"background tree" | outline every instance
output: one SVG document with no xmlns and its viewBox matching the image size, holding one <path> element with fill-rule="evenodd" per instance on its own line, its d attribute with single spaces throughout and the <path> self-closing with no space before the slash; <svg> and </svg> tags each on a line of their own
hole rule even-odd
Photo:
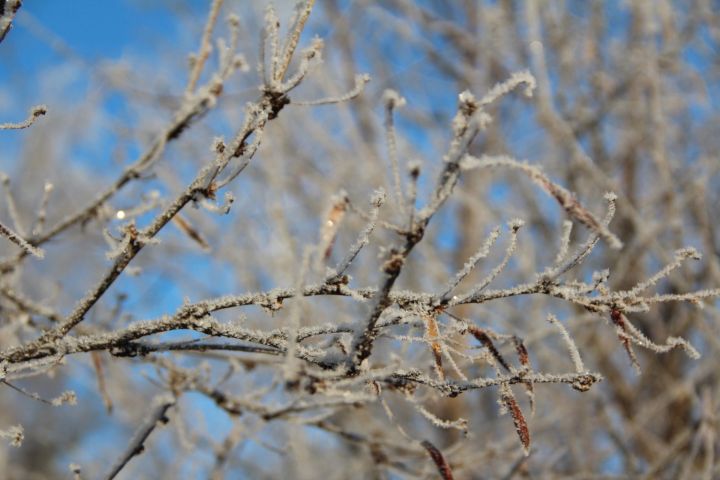
<svg viewBox="0 0 720 480">
<path fill-rule="evenodd" d="M 1 467 L 9 478 L 109 477 L 198 478 L 487 478 L 627 476 L 654 478 L 713 478 L 720 475 L 717 441 L 719 293 L 717 113 L 720 6 L 715 2 L 486 2 L 336 1 L 298 4 L 230 1 L 196 2 L 78 2 L 71 13 L 53 3 L 0 1 L 0 85 L 0 152 L 4 197 L 0 217 L 0 393 Z"/>
</svg>

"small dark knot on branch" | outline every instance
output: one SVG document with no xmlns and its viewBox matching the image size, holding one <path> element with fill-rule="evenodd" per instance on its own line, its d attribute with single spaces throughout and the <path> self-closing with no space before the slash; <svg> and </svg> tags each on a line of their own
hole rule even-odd
<svg viewBox="0 0 720 480">
<path fill-rule="evenodd" d="M 572 388 L 578 391 L 582 392 L 586 392 L 591 388 L 593 384 L 601 380 L 595 376 L 591 374 L 585 374 L 583 375 L 578 375 L 572 383 Z"/>
<path fill-rule="evenodd" d="M 269 120 L 275 119 L 278 115 L 281 110 L 287 105 L 291 103 L 290 98 L 283 92 L 271 90 L 264 91 L 264 96 L 266 100 L 270 106 L 270 113 L 268 117 Z"/>
<path fill-rule="evenodd" d="M 396 274 L 401 269 L 404 262 L 404 256 L 399 252 L 392 250 L 387 261 L 383 263 L 382 267 L 382 271 L 388 274 Z"/>
</svg>

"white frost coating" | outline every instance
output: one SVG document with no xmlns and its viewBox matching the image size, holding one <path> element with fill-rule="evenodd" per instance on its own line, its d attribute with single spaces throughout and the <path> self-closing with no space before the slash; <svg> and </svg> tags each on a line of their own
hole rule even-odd
<svg viewBox="0 0 720 480">
<path fill-rule="evenodd" d="M 489 92 L 478 102 L 480 106 L 487 106 L 512 91 L 520 85 L 525 84 L 524 95 L 529 98 L 532 97 L 537 84 L 535 77 L 528 71 L 521 71 L 512 74 L 510 78 L 493 86 Z"/>
<path fill-rule="evenodd" d="M 24 439 L 24 430 L 22 425 L 16 425 L 12 426 L 6 430 L 0 430 L 0 436 L 9 440 L 9 444 L 14 447 L 20 447 Z"/>
<path fill-rule="evenodd" d="M 576 373 L 582 373 L 587 372 L 576 344 L 572 339 L 563 324 L 553 315 L 549 313 L 547 320 L 556 327 L 557 327 L 570 354 Z"/>
</svg>

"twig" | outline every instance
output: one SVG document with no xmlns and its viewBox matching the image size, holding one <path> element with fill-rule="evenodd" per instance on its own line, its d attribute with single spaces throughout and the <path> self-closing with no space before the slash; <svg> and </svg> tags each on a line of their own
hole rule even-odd
<svg viewBox="0 0 720 480">
<path fill-rule="evenodd" d="M 24 129 L 30 127 L 39 117 L 44 116 L 47 112 L 47 107 L 44 105 L 38 105 L 31 108 L 30 113 L 26 120 L 22 122 L 18 123 L 8 123 L 0 124 L 0 130 L 11 130 Z M 1 31 L 0 35 L 2 35 Z"/>
<path fill-rule="evenodd" d="M 301 34 L 313 8 L 315 0 L 307 0 L 298 13 L 295 22 L 289 30 L 288 36 L 282 51 L 281 57 L 273 60 L 274 62 L 277 61 L 277 67 L 273 72 L 273 80 L 278 83 L 281 82 L 287 71 L 296 48 L 299 42 Z"/>
<path fill-rule="evenodd" d="M 485 155 L 479 158 L 468 156 L 463 159 L 462 165 L 464 169 L 481 168 L 488 168 L 502 166 L 518 170 L 527 175 L 548 194 L 553 197 L 568 214 L 604 239 L 612 249 L 620 249 L 623 245 L 619 238 L 609 230 L 604 222 L 600 222 L 590 211 L 581 204 L 573 194 L 560 185 L 554 182 L 538 168 L 527 163 L 516 160 L 508 156 L 489 156 Z M 612 195 L 612 202 L 616 198 L 615 194 L 606 194 L 606 198 Z"/>
<path fill-rule="evenodd" d="M 114 479 L 133 457 L 140 455 L 145 449 L 145 442 L 153 431 L 159 426 L 168 422 L 166 415 L 167 411 L 176 403 L 176 399 L 172 396 L 168 394 L 167 395 L 159 396 L 154 399 L 155 408 L 145 419 L 134 435 L 125 451 L 112 466 L 108 474 L 104 477 L 108 480 Z"/>
<path fill-rule="evenodd" d="M 450 295 L 460 282 L 472 272 L 479 262 L 489 254 L 490 249 L 500 235 L 500 227 L 496 227 L 488 236 L 480 249 L 466 262 L 461 270 L 457 272 L 453 279 L 449 281 L 444 291 L 440 296 L 440 303 L 443 304 L 447 303 L 450 299 Z"/>
<path fill-rule="evenodd" d="M 227 343 L 207 342 L 203 342 L 195 340 L 181 342 L 166 342 L 160 343 L 138 342 L 131 342 L 123 344 L 122 349 L 123 353 L 130 356 L 139 355 L 145 355 L 150 353 L 167 351 L 192 352 L 221 351 L 252 353 L 261 353 L 275 355 L 283 355 L 284 351 L 277 348 L 254 345 L 243 345 Z"/>
<path fill-rule="evenodd" d="M 22 0 L 2 0 L 0 3 L 0 43 L 4 40 L 7 34 L 12 27 L 12 22 L 17 12 L 22 4 Z"/>
<path fill-rule="evenodd" d="M 393 114 L 395 109 L 402 107 L 405 103 L 405 99 L 396 92 L 392 90 L 386 90 L 383 95 L 385 106 L 385 127 L 387 151 L 390 162 L 393 179 L 393 186 L 396 199 L 397 207 L 400 212 L 405 213 L 406 207 L 406 203 L 404 199 L 400 177 L 399 161 L 398 158 L 396 133 Z"/>
<path fill-rule="evenodd" d="M 194 58 L 187 86 L 185 92 L 186 96 L 190 96 L 194 90 L 207 59 L 212 51 L 211 38 L 212 32 L 217 21 L 218 16 L 224 0 L 213 0 L 205 27 L 203 31 L 200 47 L 196 57 Z"/>
<path fill-rule="evenodd" d="M 350 266 L 353 261 L 359 253 L 361 249 L 369 243 L 370 236 L 375 229 L 380 208 L 385 200 L 385 192 L 381 190 L 376 192 L 371 199 L 371 204 L 372 208 L 370 212 L 367 224 L 356 240 L 350 248 L 343 260 L 339 262 L 330 275 L 328 275 L 325 282 L 331 284 L 339 281 L 344 273 Z"/>
<path fill-rule="evenodd" d="M 34 246 L 24 239 L 19 235 L 13 231 L 8 227 L 0 223 L 0 235 L 5 237 L 13 243 L 23 249 L 24 252 L 29 253 L 36 257 L 40 259 L 44 258 L 44 251 Z"/>
</svg>

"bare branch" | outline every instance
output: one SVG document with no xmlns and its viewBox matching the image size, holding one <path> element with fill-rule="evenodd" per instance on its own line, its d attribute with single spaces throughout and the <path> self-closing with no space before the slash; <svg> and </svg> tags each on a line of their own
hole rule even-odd
<svg viewBox="0 0 720 480">
<path fill-rule="evenodd" d="M 6 123 L 0 124 L 0 130 L 11 130 L 24 129 L 29 127 L 34 124 L 36 120 L 40 117 L 44 116 L 47 112 L 47 107 L 44 105 L 37 105 L 32 107 L 28 116 L 27 119 L 22 122 L 18 123 Z M 3 33 L 0 25 L 0 42 L 2 39 Z M 18 4 L 21 2 L 17 2 Z"/>
<path fill-rule="evenodd" d="M 140 455 L 145 449 L 145 443 L 153 431 L 159 426 L 167 423 L 168 419 L 166 415 L 169 409 L 176 404 L 176 399 L 169 395 L 157 396 L 153 401 L 154 408 L 144 420 L 133 436 L 126 450 L 116 461 L 112 466 L 107 474 L 103 478 L 111 480 L 117 476 L 133 457 Z"/>
</svg>

